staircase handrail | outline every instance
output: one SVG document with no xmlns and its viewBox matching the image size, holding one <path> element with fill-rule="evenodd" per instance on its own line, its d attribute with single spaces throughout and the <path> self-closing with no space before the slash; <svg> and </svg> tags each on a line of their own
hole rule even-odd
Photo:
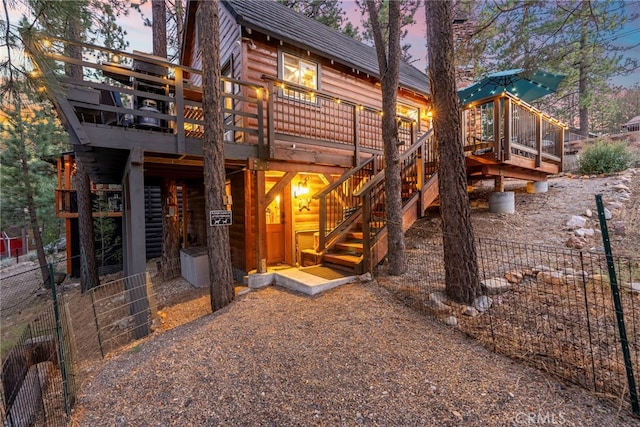
<svg viewBox="0 0 640 427">
<path fill-rule="evenodd" d="M 431 128 L 426 132 L 407 150 L 403 153 L 400 158 L 400 162 L 404 161 L 408 157 L 424 145 L 424 144 L 433 133 L 433 128 Z M 385 176 L 385 171 L 386 170 L 382 169 L 371 179 L 364 186 L 354 193 L 354 196 L 360 197 L 368 191 L 375 185 L 381 181 Z"/>
<path fill-rule="evenodd" d="M 318 199 L 325 196 L 346 181 L 352 176 L 365 167 L 376 159 L 376 156 L 373 156 L 358 166 L 349 170 L 349 171 L 344 174 L 337 180 L 326 187 L 312 196 L 313 199 Z"/>
</svg>

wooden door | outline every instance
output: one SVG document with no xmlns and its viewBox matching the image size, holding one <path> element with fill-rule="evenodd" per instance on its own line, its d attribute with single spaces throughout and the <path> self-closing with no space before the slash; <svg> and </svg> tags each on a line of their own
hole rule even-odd
<svg viewBox="0 0 640 427">
<path fill-rule="evenodd" d="M 284 204 L 281 195 L 278 195 L 267 208 L 266 215 L 267 259 L 267 264 L 270 265 L 285 263 L 285 243 L 286 239 L 285 232 L 285 217 Z"/>
</svg>

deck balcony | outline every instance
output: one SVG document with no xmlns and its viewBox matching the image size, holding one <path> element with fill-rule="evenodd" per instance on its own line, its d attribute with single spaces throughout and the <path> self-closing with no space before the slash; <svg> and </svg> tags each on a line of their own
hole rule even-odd
<svg viewBox="0 0 640 427">
<path fill-rule="evenodd" d="M 145 153 L 145 164 L 201 165 L 204 128 L 202 100 L 203 94 L 201 71 L 169 63 L 161 58 L 136 52 L 130 54 L 85 44 L 58 40 L 53 43 L 39 44 L 32 54 L 39 71 L 46 77 L 45 88 L 71 135 L 77 157 L 88 165 L 90 176 L 95 183 L 119 183 L 126 157 L 130 150 L 138 149 Z M 381 158 L 383 150 L 381 130 L 382 113 L 378 109 L 281 81 L 264 75 L 262 82 L 252 83 L 222 77 L 225 155 L 228 161 L 253 159 L 257 162 L 276 159 L 338 165 L 344 167 L 354 166 L 373 156 Z M 398 116 L 399 138 L 404 147 L 410 147 L 417 139 L 420 132 L 418 119 Z M 82 68 L 83 79 L 65 77 L 59 70 L 73 66 Z M 63 54 L 70 44 L 82 47 L 83 59 L 73 59 Z"/>
<path fill-rule="evenodd" d="M 564 150 L 563 142 L 565 126 L 556 120 L 506 92 L 496 96 L 466 105 L 462 109 L 462 128 L 464 145 L 469 175 L 482 177 L 504 175 L 519 178 L 531 179 L 536 178 L 542 179 L 549 174 L 556 174 L 562 170 Z"/>
</svg>

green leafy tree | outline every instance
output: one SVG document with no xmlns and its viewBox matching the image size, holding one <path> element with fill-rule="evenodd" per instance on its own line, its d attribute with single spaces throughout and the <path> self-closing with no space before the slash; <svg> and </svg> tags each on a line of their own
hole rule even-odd
<svg viewBox="0 0 640 427">
<path fill-rule="evenodd" d="M 55 236 L 59 236 L 59 223 L 55 217 L 54 191 L 56 184 L 56 174 L 55 163 L 50 161 L 66 146 L 67 139 L 48 103 L 39 101 L 39 97 L 21 80 L 14 80 L 11 86 L 4 86 L 2 101 L 0 156 L 0 178 L 2 182 L 1 201 L 1 216 L 2 224 L 11 225 L 28 226 L 31 230 L 35 243 L 39 264 L 42 270 L 43 283 L 49 286 L 47 264 L 44 244 L 53 241 Z"/>
<path fill-rule="evenodd" d="M 624 1 L 608 0 L 560 0 L 554 1 L 526 0 L 522 1 L 503 0 L 495 2 L 482 3 L 484 10 L 479 14 L 478 29 L 473 40 L 480 70 L 485 71 L 513 68 L 523 68 L 527 70 L 538 68 L 567 75 L 556 96 L 546 97 L 537 104 L 546 110 L 560 117 L 570 124 L 575 124 L 583 135 L 587 135 L 590 129 L 591 112 L 601 93 L 605 91 L 609 80 L 614 77 L 631 73 L 638 69 L 638 61 L 623 54 L 630 47 L 616 44 L 618 35 L 625 27 L 638 20 L 638 13 Z"/>
<path fill-rule="evenodd" d="M 276 0 L 280 3 L 308 17 L 316 20 L 329 27 L 342 32 L 351 37 L 359 40 L 359 29 L 346 20 L 346 13 L 341 6 L 342 1 L 336 0 Z"/>
</svg>

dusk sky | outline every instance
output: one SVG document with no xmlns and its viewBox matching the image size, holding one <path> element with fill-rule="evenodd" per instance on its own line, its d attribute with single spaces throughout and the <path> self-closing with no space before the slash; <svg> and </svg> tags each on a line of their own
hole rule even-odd
<svg viewBox="0 0 640 427">
<path fill-rule="evenodd" d="M 130 43 L 130 50 L 151 51 L 151 28 L 142 26 L 142 19 L 136 11 L 132 10 L 127 17 L 121 17 L 119 21 L 128 34 L 128 39 Z M 411 26 L 406 40 L 411 46 L 411 54 L 416 61 L 412 64 L 422 71 L 426 69 L 425 26 L 425 19 L 424 8 L 420 7 L 415 16 L 417 23 Z M 640 22 L 636 21 L 633 25 L 625 27 L 618 35 L 617 43 L 623 46 L 629 46 L 638 45 L 627 51 L 628 55 L 640 60 Z M 355 26 L 362 27 L 361 14 L 353 0 L 345 0 L 342 7 L 347 13 L 348 18 Z M 640 83 L 640 72 L 616 80 L 615 83 L 630 86 Z M 640 1 L 629 1 L 624 4 L 634 11 L 640 13 Z M 150 1 L 143 6 L 143 11 L 147 17 L 151 18 Z M 19 14 L 13 13 L 10 18 L 15 23 Z M 4 57 L 6 53 L 2 52 L 0 57 Z"/>
<path fill-rule="evenodd" d="M 420 7 L 415 16 L 416 23 L 409 28 L 409 32 L 406 42 L 411 45 L 411 54 L 416 61 L 412 64 L 421 70 L 426 70 L 426 57 L 425 36 L 426 28 L 424 7 Z M 132 11 L 128 17 L 120 20 L 128 33 L 132 49 L 151 52 L 151 29 L 143 27 L 138 12 Z M 636 22 L 631 26 L 626 27 L 619 33 L 618 42 L 621 46 L 628 46 L 639 45 L 634 48 L 628 50 L 628 55 L 640 60 L 640 22 Z M 345 0 L 342 7 L 347 13 L 348 18 L 354 26 L 362 27 L 361 20 L 361 15 L 354 0 Z M 616 79 L 614 83 L 628 86 L 636 84 L 640 84 L 640 72 L 622 78 Z M 640 13 L 640 1 L 629 1 L 627 6 Z M 149 2 L 143 8 L 146 15 L 150 18 L 151 12 Z"/>
</svg>

